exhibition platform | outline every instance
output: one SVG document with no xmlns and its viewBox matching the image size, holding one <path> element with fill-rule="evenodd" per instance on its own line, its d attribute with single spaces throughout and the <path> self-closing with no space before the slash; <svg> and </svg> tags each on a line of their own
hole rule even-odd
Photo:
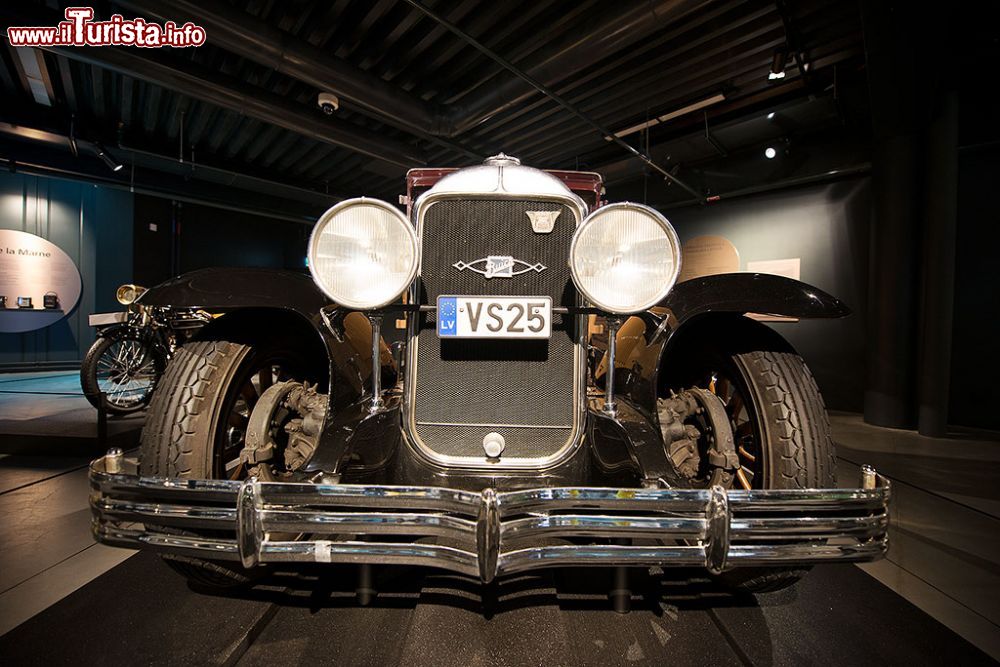
<svg viewBox="0 0 1000 667">
<path fill-rule="evenodd" d="M 608 599 L 610 570 L 557 570 L 506 578 L 487 588 L 460 576 L 414 567 L 375 568 L 375 600 L 363 607 L 356 597 L 357 572 L 348 565 L 275 573 L 251 589 L 222 594 L 191 588 L 154 555 L 95 545 L 91 536 L 86 463 L 105 446 L 97 442 L 96 413 L 79 393 L 74 373 L 8 374 L 0 385 L 0 427 L 5 433 L 0 472 L 0 652 L 11 665 L 73 663 L 84 648 L 92 661 L 108 664 L 298 664 L 321 661 L 343 664 L 664 664 L 825 664 L 912 663 L 992 664 L 1000 655 L 1000 491 L 986 482 L 1000 474 L 1000 443 L 986 435 L 966 432 L 942 440 L 866 425 L 857 414 L 832 415 L 841 480 L 856 479 L 858 463 L 871 463 L 893 480 L 894 498 L 888 559 L 868 565 L 819 565 L 793 590 L 742 598 L 712 584 L 703 571 L 673 570 L 662 576 L 636 570 L 632 579 L 632 612 L 615 614 Z M 108 421 L 108 434 L 120 447 L 136 446 L 142 416 Z"/>
</svg>

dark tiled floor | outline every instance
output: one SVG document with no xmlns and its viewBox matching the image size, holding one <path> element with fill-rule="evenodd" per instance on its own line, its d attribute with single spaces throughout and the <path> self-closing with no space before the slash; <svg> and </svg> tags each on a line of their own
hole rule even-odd
<svg viewBox="0 0 1000 667">
<path fill-rule="evenodd" d="M 0 605 L 0 635 L 127 558 L 132 553 L 95 544 L 90 533 L 86 463 L 104 448 L 97 441 L 97 412 L 83 397 L 77 372 L 12 373 L 0 376 L 0 453 L 0 485 Z M 137 442 L 143 420 L 140 416 L 109 420 L 108 431 L 114 443 L 128 447 Z"/>
<path fill-rule="evenodd" d="M 859 567 L 992 655 L 1000 660 L 1000 492 L 995 481 L 1000 478 L 1000 441 L 990 434 L 960 433 L 948 438 L 927 438 L 911 432 L 865 425 L 859 415 L 833 414 L 831 420 L 840 459 L 841 479 L 854 479 L 859 463 L 870 463 L 894 482 L 889 553 L 885 560 Z"/>
<path fill-rule="evenodd" d="M 19 373 L 0 375 L 0 453 L 28 455 L 42 454 L 61 456 L 71 455 L 91 456 L 99 452 L 96 441 L 97 431 L 96 411 L 83 396 L 78 372 L 44 372 L 40 373 Z M 135 442 L 144 418 L 141 414 L 122 418 L 110 417 L 108 421 L 108 438 L 115 444 L 127 447 Z"/>
</svg>

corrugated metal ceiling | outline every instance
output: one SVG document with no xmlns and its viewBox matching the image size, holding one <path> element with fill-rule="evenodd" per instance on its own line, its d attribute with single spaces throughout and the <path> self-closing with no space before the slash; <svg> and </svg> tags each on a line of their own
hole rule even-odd
<svg viewBox="0 0 1000 667">
<path fill-rule="evenodd" d="M 711 0 L 676 20 L 644 27 L 643 37 L 595 63 L 586 62 L 587 41 L 577 46 L 582 57 L 561 61 L 586 63 L 586 67 L 565 67 L 546 82 L 585 114 L 615 131 L 719 93 L 726 94 L 726 102 L 708 111 L 727 119 L 766 103 L 829 95 L 835 67 L 856 69 L 864 62 L 860 20 L 857 3 L 837 1 L 793 2 Z M 182 154 L 189 160 L 332 193 L 390 196 L 400 190 L 404 168 L 300 134 L 146 81 L 55 53 L 44 54 L 54 95 L 53 109 L 37 109 L 9 47 L 3 57 L 3 81 L 12 102 L 4 116 L 46 118 L 49 125 L 64 125 L 71 113 L 94 139 L 174 156 Z M 405 2 L 360 0 L 314 1 L 236 0 L 228 7 L 285 32 L 289 39 L 308 44 L 442 112 L 469 104 L 514 77 L 463 40 Z M 468 152 L 484 156 L 502 150 L 532 164 L 548 168 L 596 167 L 621 160 L 624 152 L 550 99 L 536 92 L 521 103 L 446 141 L 465 149 L 464 153 L 420 133 L 398 128 L 346 98 L 330 122 L 410 146 L 435 167 L 471 163 Z M 638 3 L 610 3 L 597 0 L 496 2 L 428 0 L 425 4 L 516 65 L 530 71 L 551 47 L 577 35 L 592 34 Z M 207 46 L 171 52 L 166 62 L 216 73 L 254 89 L 271 92 L 322 120 L 315 103 L 318 90 L 307 83 L 214 45 L 210 31 Z M 699 123 L 700 113 L 628 137 L 637 145 L 655 145 L 678 137 Z M 797 44 L 808 69 L 806 82 L 790 55 L 784 79 L 772 83 L 766 78 L 775 52 Z M 41 1 L 21 6 L 19 15 L 59 17 L 59 4 Z M 98 16 L 137 14 L 127 7 L 105 2 L 97 5 Z M 199 23 L 199 16 L 180 17 Z"/>
</svg>

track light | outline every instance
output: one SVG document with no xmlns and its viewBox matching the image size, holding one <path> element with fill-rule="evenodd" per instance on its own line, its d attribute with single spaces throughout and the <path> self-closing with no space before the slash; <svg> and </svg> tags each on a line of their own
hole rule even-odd
<svg viewBox="0 0 1000 667">
<path fill-rule="evenodd" d="M 764 154 L 767 159 L 774 159 L 777 154 L 776 148 L 769 146 L 765 148 Z"/>
<path fill-rule="evenodd" d="M 771 80 L 783 79 L 785 76 L 785 68 L 787 61 L 787 51 L 779 49 L 774 52 L 771 69 L 768 75 L 768 79 Z"/>
<path fill-rule="evenodd" d="M 99 144 L 96 147 L 98 157 L 114 172 L 118 172 L 123 168 L 123 164 L 114 159 L 107 151 L 104 147 Z"/>
</svg>

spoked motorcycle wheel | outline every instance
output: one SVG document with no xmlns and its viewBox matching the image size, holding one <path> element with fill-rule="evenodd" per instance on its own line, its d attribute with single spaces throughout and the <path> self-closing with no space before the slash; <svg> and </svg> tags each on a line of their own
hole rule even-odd
<svg viewBox="0 0 1000 667">
<path fill-rule="evenodd" d="M 733 477 L 732 489 L 779 489 L 830 488 L 836 486 L 835 455 L 828 418 L 820 392 L 804 360 L 793 352 L 766 350 L 731 352 L 716 348 L 691 356 L 704 361 L 699 368 L 688 368 L 684 375 L 685 386 L 699 386 L 707 389 L 722 400 L 732 429 L 739 465 Z M 725 582 L 739 589 L 755 592 L 779 590 L 796 582 L 809 568 L 742 568 L 721 574 Z"/>
<path fill-rule="evenodd" d="M 109 413 L 119 415 L 131 414 L 144 409 L 149 403 L 158 380 L 164 369 L 165 360 L 161 354 L 155 350 L 145 338 L 134 332 L 120 331 L 98 338 L 88 351 L 81 365 L 81 385 L 88 401 L 96 408 L 100 409 L 100 392 L 105 394 L 105 408 Z"/>
<path fill-rule="evenodd" d="M 248 472 L 240 460 L 250 415 L 261 394 L 274 383 L 288 379 L 302 367 L 299 356 L 292 350 L 273 345 L 253 345 L 217 340 L 190 342 L 177 350 L 167 369 L 151 404 L 141 440 L 140 468 L 143 475 L 178 478 L 244 479 Z M 169 565 L 193 582 L 212 587 L 226 587 L 248 583 L 256 576 L 233 563 L 175 556 L 164 556 Z"/>
</svg>

